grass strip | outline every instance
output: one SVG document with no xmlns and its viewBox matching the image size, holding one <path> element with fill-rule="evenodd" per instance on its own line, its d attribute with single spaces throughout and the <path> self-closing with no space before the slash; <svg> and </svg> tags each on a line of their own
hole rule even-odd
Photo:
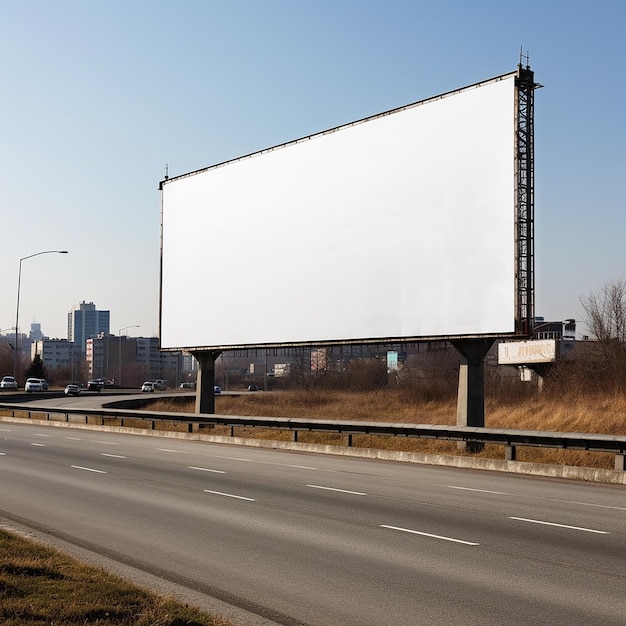
<svg viewBox="0 0 626 626">
<path fill-rule="evenodd" d="M 81 626 L 87 624 L 101 626 L 232 626 L 232 622 L 216 617 L 209 616 L 193 608 L 170 599 L 156 596 L 101 569 L 83 564 L 49 547 L 0 529 L 0 623 L 4 626 Z"/>
</svg>

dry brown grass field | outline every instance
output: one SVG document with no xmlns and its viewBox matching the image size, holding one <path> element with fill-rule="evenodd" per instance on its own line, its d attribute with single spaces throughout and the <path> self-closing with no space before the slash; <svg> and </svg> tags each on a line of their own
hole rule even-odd
<svg viewBox="0 0 626 626">
<path fill-rule="evenodd" d="M 450 425 L 456 424 L 456 398 L 427 400 L 408 390 L 394 390 L 385 389 L 374 392 L 300 391 L 262 392 L 238 395 L 224 394 L 216 397 L 216 414 L 235 415 L 392 422 L 404 423 Z M 560 395 L 547 393 L 507 400 L 488 398 L 485 407 L 485 427 L 564 432 L 581 432 L 626 435 L 626 395 L 598 393 Z M 517 460 L 521 461 L 614 469 L 614 454 L 518 447 Z M 455 442 L 438 442 L 408 438 L 354 435 L 353 446 L 452 455 L 468 454 L 458 450 Z M 237 428 L 235 434 L 241 437 L 261 437 L 267 439 L 290 440 L 291 433 L 283 431 L 243 428 Z M 298 439 L 303 442 L 345 445 L 345 436 L 325 433 L 300 433 Z M 149 407 L 157 410 L 194 412 L 193 401 L 172 403 L 161 400 Z M 487 445 L 476 457 L 504 459 L 503 446 Z M 210 432 L 215 435 L 230 434 L 230 428 L 217 426 Z"/>
</svg>

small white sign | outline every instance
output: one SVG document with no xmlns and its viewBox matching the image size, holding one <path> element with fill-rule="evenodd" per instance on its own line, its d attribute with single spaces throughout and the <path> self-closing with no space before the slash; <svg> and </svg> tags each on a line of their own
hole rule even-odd
<svg viewBox="0 0 626 626">
<path fill-rule="evenodd" d="M 536 340 L 509 342 L 503 342 L 498 345 L 498 360 L 499 364 L 515 365 L 520 364 L 554 362 L 556 359 L 556 340 L 552 339 L 546 339 L 544 340 Z"/>
</svg>

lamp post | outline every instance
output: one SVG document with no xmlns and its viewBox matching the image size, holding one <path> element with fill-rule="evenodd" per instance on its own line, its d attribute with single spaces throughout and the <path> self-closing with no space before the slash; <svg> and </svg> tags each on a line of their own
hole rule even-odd
<svg viewBox="0 0 626 626">
<path fill-rule="evenodd" d="M 9 327 L 11 328 L 1 329 L 0 328 L 0 333 L 10 330 L 14 330 L 14 327 Z M 15 347 L 9 343 L 8 344 L 9 348 L 15 350 Z"/>
<path fill-rule="evenodd" d="M 14 377 L 17 381 L 17 373 L 18 355 L 19 351 L 18 346 L 19 318 L 20 289 L 21 285 L 21 275 L 22 261 L 41 255 L 54 253 L 63 254 L 68 254 L 68 250 L 48 250 L 39 252 L 23 257 L 19 259 L 19 266 L 17 290 L 16 316 L 15 331 L 15 342 L 14 367 Z"/>
<path fill-rule="evenodd" d="M 118 359 L 119 372 L 118 381 L 118 387 L 122 388 L 121 387 L 122 365 L 122 360 L 121 335 L 122 331 L 126 330 L 130 328 L 137 328 L 141 325 L 130 325 L 119 329 L 118 334 L 118 344 L 119 348 Z"/>
</svg>

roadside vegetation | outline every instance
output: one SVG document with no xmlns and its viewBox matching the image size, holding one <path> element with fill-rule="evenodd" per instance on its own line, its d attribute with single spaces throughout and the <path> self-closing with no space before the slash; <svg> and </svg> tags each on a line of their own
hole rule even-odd
<svg viewBox="0 0 626 626">
<path fill-rule="evenodd" d="M 447 394 L 441 389 L 424 394 L 415 389 L 384 389 L 369 391 L 344 392 L 330 390 L 265 392 L 237 395 L 223 395 L 216 397 L 216 414 L 387 422 L 444 425 L 456 425 L 456 398 L 451 388 Z M 489 393 L 485 407 L 485 426 L 495 428 L 566 432 L 581 432 L 626 435 L 626 393 L 574 388 L 563 392 L 547 388 L 540 392 L 535 388 L 522 387 L 505 395 Z M 486 445 L 482 452 L 471 453 L 460 450 L 455 442 L 433 441 L 409 438 L 361 435 L 352 435 L 352 446 L 433 454 L 464 455 L 501 459 L 505 457 L 502 446 Z M 615 460 L 614 454 L 521 447 L 517 448 L 517 460 L 521 461 L 613 469 Z M 235 436 L 289 441 L 292 436 L 289 431 L 243 428 L 235 428 Z M 297 441 L 330 445 L 346 445 L 346 436 L 341 434 L 300 432 Z M 193 401 L 176 401 L 158 400 L 150 404 L 150 410 L 194 412 Z M 229 436 L 231 427 L 215 425 L 206 434 Z"/>
<path fill-rule="evenodd" d="M 169 599 L 160 598 L 102 570 L 82 564 L 51 548 L 0 529 L 0 623 L 4 626 L 77 626 L 93 625 L 104 626 L 232 626 L 232 622 L 208 616 L 194 609 Z"/>
</svg>

